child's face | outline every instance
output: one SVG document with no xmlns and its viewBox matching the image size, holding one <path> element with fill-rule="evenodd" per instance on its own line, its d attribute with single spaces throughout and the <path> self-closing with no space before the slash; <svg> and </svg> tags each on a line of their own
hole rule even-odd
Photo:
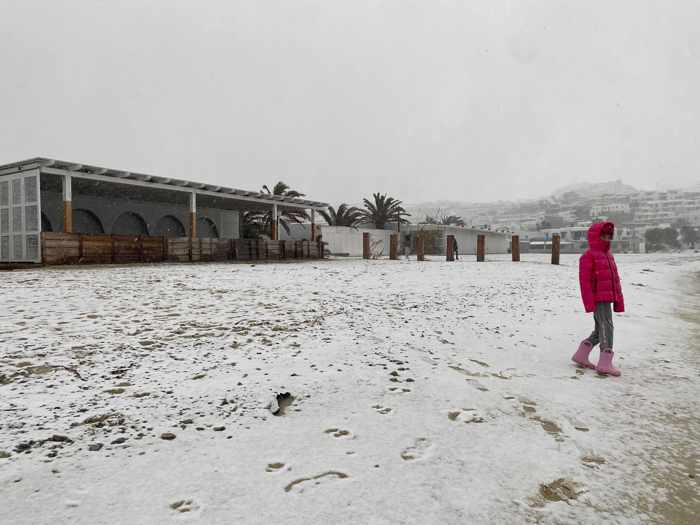
<svg viewBox="0 0 700 525">
<path fill-rule="evenodd" d="M 602 233 L 601 238 L 601 240 L 605 241 L 609 241 L 608 242 L 612 240 L 612 235 L 609 233 Z"/>
</svg>

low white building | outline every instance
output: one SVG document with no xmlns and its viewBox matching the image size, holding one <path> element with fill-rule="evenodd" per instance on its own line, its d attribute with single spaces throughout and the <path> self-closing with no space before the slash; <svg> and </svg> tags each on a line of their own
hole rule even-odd
<svg viewBox="0 0 700 525">
<path fill-rule="evenodd" d="M 607 203 L 594 204 L 591 208 L 590 212 L 592 217 L 596 217 L 607 214 L 612 213 L 630 213 L 631 210 L 629 202 L 605 202 Z"/>
</svg>

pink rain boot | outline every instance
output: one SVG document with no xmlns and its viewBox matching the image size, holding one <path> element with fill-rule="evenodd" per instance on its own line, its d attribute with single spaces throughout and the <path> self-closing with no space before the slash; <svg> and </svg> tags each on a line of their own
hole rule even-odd
<svg viewBox="0 0 700 525">
<path fill-rule="evenodd" d="M 604 375 L 620 376 L 621 374 L 620 370 L 614 367 L 612 363 L 613 358 L 614 354 L 612 351 L 601 351 L 598 363 L 596 370 L 599 374 Z"/>
<path fill-rule="evenodd" d="M 585 368 L 595 369 L 596 367 L 589 361 L 588 357 L 593 348 L 592 344 L 587 340 L 583 340 L 580 344 L 578 349 L 572 357 L 572 361 Z"/>
</svg>

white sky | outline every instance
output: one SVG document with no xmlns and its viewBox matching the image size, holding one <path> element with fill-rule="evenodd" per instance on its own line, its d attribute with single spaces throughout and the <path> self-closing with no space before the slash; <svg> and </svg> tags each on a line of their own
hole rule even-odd
<svg viewBox="0 0 700 525">
<path fill-rule="evenodd" d="M 478 201 L 535 197 L 572 182 L 620 179 L 640 187 L 697 184 L 700 180 L 700 5 L 697 0 L 454 1 L 270 0 L 174 1 L 0 0 L 0 163 L 43 156 L 252 189 L 281 179 L 318 200 L 357 202 L 374 191 L 387 192 L 409 203 L 439 199 Z"/>
</svg>

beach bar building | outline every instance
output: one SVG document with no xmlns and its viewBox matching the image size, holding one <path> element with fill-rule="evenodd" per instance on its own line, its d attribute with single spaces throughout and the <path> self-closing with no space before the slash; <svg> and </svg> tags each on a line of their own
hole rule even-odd
<svg viewBox="0 0 700 525">
<path fill-rule="evenodd" d="M 274 195 L 191 181 L 45 158 L 35 158 L 0 166 L 0 263 L 106 262 L 125 262 L 155 260 L 207 260 L 237 257 L 245 252 L 249 258 L 268 258 L 271 252 L 274 257 L 287 258 L 302 253 L 319 255 L 319 244 L 313 240 L 315 211 L 327 207 L 327 203 Z M 306 210 L 312 219 L 311 234 L 306 246 L 284 244 L 295 241 L 278 241 L 277 216 L 290 210 Z M 240 218 L 243 211 L 268 211 L 272 213 L 271 241 L 261 245 L 255 240 L 242 240 Z"/>
</svg>

